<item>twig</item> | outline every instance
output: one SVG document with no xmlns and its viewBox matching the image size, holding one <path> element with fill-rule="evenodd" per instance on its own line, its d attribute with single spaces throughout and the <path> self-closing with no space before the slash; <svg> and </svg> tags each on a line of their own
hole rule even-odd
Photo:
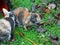
<svg viewBox="0 0 60 45">
<path fill-rule="evenodd" d="M 30 39 L 26 37 L 25 36 L 22 32 L 15 32 L 22 37 L 30 42 L 34 45 L 36 45 L 36 43 Z"/>
</svg>

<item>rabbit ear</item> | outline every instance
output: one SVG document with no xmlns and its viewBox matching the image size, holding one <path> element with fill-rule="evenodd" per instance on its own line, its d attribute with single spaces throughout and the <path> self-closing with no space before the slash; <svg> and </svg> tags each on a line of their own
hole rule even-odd
<svg viewBox="0 0 60 45">
<path fill-rule="evenodd" d="M 9 13 L 7 9 L 3 8 L 2 10 L 5 15 L 9 14 Z"/>
<path fill-rule="evenodd" d="M 6 18 L 6 16 L 9 17 L 10 12 L 6 9 L 4 7 L 2 10 L 5 15 Z"/>
</svg>

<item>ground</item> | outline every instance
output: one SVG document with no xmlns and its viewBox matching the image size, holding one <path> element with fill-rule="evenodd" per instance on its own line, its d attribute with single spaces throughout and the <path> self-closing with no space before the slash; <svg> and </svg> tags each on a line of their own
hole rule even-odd
<svg viewBox="0 0 60 45">
<path fill-rule="evenodd" d="M 43 25 L 43 26 L 47 31 L 44 33 L 37 32 L 36 28 L 34 26 L 30 29 L 26 31 L 23 27 L 17 27 L 14 29 L 15 41 L 10 44 L 11 45 L 33 45 L 31 42 L 26 39 L 27 38 L 31 40 L 35 43 L 37 44 L 35 45 L 52 45 L 50 41 L 49 42 L 50 39 L 48 35 L 48 34 L 55 35 L 59 38 L 58 44 L 60 44 L 60 26 L 57 26 L 56 23 L 54 23 L 47 25 Z M 17 7 L 25 7 L 29 9 L 30 11 L 31 9 L 31 5 L 33 3 L 29 0 L 12 0 L 13 8 L 13 9 Z M 48 13 L 50 14 L 45 13 L 45 15 L 43 19 L 41 20 L 44 21 L 48 22 L 47 18 L 50 16 L 52 18 L 53 18 L 52 14 L 54 12 L 59 13 L 60 11 L 58 9 L 57 11 L 51 10 L 52 13 Z M 39 0 L 38 0 L 33 4 L 37 5 L 35 4 L 42 4 L 43 2 L 42 0 L 42 2 Z M 24 33 L 25 38 L 21 37 L 18 33 L 20 32 Z M 50 1 L 52 0 L 48 0 L 48 2 Z M 5 45 L 8 45 L 6 44 L 2 43 Z M 46 2 L 46 1 L 45 0 L 45 2 Z M 46 42 L 45 43 L 45 41 L 46 41 Z"/>
</svg>

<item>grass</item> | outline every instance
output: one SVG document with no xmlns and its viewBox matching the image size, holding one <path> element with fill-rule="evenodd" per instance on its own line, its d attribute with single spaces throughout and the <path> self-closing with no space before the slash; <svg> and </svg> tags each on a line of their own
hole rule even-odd
<svg viewBox="0 0 60 45">
<path fill-rule="evenodd" d="M 22 37 L 15 32 L 19 32 L 17 33 L 21 32 L 24 33 L 25 37 L 30 39 L 36 43 L 36 45 L 48 45 L 52 45 L 50 41 L 49 42 L 50 38 L 48 36 L 49 32 L 51 35 L 55 35 L 58 36 L 59 40 L 58 42 L 59 44 L 60 45 L 60 26 L 57 26 L 54 22 L 49 25 L 45 25 L 43 27 L 48 31 L 44 33 L 41 33 L 37 32 L 36 28 L 34 27 L 33 27 L 27 31 L 22 27 L 17 27 L 14 29 L 15 41 L 10 44 L 11 45 L 34 45 L 26 39 Z M 19 7 L 25 7 L 29 9 L 30 10 L 31 10 L 31 6 L 32 2 L 29 0 L 12 0 L 13 8 L 13 9 Z M 49 16 L 53 18 L 52 13 L 57 12 L 55 13 L 60 13 L 60 11 L 58 9 L 57 11 L 51 10 L 51 14 L 49 14 L 45 13 L 45 15 L 43 19 L 42 20 L 42 21 L 46 21 L 48 24 L 48 18 Z M 42 4 L 42 2 L 43 1 L 39 0 L 34 3 L 35 5 L 38 4 Z M 50 1 L 52 0 L 48 0 L 48 2 Z M 6 44 L 4 43 L 4 45 L 8 45 Z M 45 42 L 46 40 L 46 43 Z M 45 43 L 45 44 L 44 44 L 44 43 Z"/>
</svg>

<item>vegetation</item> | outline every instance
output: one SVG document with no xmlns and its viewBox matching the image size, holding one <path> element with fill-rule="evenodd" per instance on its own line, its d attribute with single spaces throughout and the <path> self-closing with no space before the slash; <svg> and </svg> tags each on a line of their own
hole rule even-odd
<svg viewBox="0 0 60 45">
<path fill-rule="evenodd" d="M 33 45 L 31 42 L 26 39 L 27 38 L 31 39 L 35 44 L 36 42 L 36 45 L 52 45 L 50 41 L 50 39 L 48 35 L 51 34 L 52 35 L 56 35 L 59 39 L 58 43 L 60 44 L 60 26 L 57 26 L 55 22 L 52 23 L 48 25 L 44 25 L 41 27 L 44 27 L 47 31 L 44 33 L 42 33 L 38 32 L 34 26 L 30 29 L 27 30 L 27 31 L 22 27 L 16 27 L 14 31 L 15 39 L 16 40 L 9 45 Z M 30 10 L 31 10 L 31 6 L 32 2 L 31 0 L 11 0 L 11 1 L 13 5 L 13 9 L 19 7 L 25 7 L 29 9 Z M 59 10 L 55 11 L 56 10 L 51 10 L 51 13 L 47 14 L 49 13 L 44 13 L 45 15 L 43 19 L 42 18 L 42 23 L 44 21 L 48 23 L 50 23 L 48 21 L 48 17 L 54 18 L 52 15 L 52 13 L 60 13 L 60 11 Z M 43 0 L 41 1 L 42 0 L 36 0 L 37 1 L 33 3 L 36 5 L 37 4 L 41 4 L 42 6 Z M 24 34 L 25 38 L 24 38 L 17 33 L 22 32 Z M 52 0 L 49 0 L 46 1 L 44 0 L 47 4 L 47 1 L 48 1 L 48 2 Z M 45 41 L 46 41 L 46 42 L 45 43 Z M 5 43 L 5 45 L 6 45 L 6 44 Z"/>
</svg>

